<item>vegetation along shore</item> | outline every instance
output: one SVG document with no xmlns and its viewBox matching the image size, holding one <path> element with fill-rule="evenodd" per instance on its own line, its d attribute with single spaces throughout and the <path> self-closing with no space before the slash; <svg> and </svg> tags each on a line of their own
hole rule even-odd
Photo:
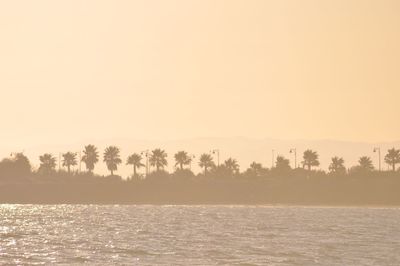
<svg viewBox="0 0 400 266">
<path fill-rule="evenodd" d="M 389 149 L 382 159 L 391 169 L 383 172 L 379 164 L 376 168 L 368 156 L 361 156 L 357 165 L 347 167 L 343 158 L 336 156 L 332 158 L 328 171 L 319 170 L 319 156 L 317 151 L 309 150 L 304 151 L 301 162 L 293 168 L 288 158 L 277 156 L 273 166 L 268 168 L 255 161 L 242 172 L 236 159 L 229 158 L 220 163 L 218 149 L 196 157 L 185 151 L 180 151 L 173 155 L 174 171 L 169 173 L 163 169 L 169 164 L 167 152 L 161 149 L 134 153 L 122 160 L 119 147 L 110 146 L 105 149 L 102 155 L 94 145 L 86 145 L 78 159 L 78 153 L 67 152 L 63 154 L 60 160 L 51 154 L 47 153 L 40 156 L 40 165 L 38 169 L 33 169 L 28 158 L 22 153 L 14 153 L 0 162 L 0 203 L 26 203 L 57 204 L 61 203 L 136 204 L 284 204 L 317 205 L 385 205 L 400 206 L 400 150 L 395 148 Z M 131 176 L 123 178 L 117 175 L 118 167 L 122 162 L 133 167 Z M 106 165 L 111 174 L 107 176 L 95 174 L 95 166 L 101 161 Z M 190 170 L 193 163 L 200 165 L 202 171 L 196 175 Z M 84 164 L 86 170 L 76 171 L 70 170 L 80 163 Z"/>
</svg>

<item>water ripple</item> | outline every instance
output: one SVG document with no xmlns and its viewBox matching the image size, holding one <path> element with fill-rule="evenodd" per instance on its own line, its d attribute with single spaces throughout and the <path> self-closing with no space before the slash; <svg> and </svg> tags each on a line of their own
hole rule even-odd
<svg viewBox="0 0 400 266">
<path fill-rule="evenodd" d="M 0 264 L 44 265 L 54 263 L 71 264 L 174 265 L 400 265 L 400 210 L 396 208 L 334 208 L 215 206 L 142 206 L 50 205 L 0 205 Z"/>
</svg>

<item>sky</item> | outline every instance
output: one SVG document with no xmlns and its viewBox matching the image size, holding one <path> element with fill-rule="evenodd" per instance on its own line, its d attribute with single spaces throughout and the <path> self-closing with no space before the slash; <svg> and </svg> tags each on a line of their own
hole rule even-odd
<svg viewBox="0 0 400 266">
<path fill-rule="evenodd" d="M 168 140 L 204 137 L 235 137 L 291 139 L 328 139 L 371 142 L 382 141 L 395 141 L 400 139 L 399 107 L 400 91 L 400 1 L 382 0 L 249 0 L 167 0 L 130 1 L 78 0 L 0 1 L 0 118 L 2 122 L 0 133 L 0 146 L 21 148 L 27 145 L 50 145 L 119 138 Z"/>
</svg>

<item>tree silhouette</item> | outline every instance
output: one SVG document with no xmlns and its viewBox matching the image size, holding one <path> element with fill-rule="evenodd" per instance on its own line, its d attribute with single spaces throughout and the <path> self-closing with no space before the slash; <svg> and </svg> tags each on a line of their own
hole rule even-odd
<svg viewBox="0 0 400 266">
<path fill-rule="evenodd" d="M 53 172 L 56 166 L 56 158 L 54 157 L 50 154 L 46 153 L 47 154 L 44 154 L 39 157 L 40 163 L 39 171 L 45 174 L 49 174 L 49 173 Z"/>
<path fill-rule="evenodd" d="M 303 159 L 304 159 L 302 163 L 304 168 L 304 166 L 307 166 L 307 169 L 310 171 L 313 166 L 319 166 L 320 164 L 318 159 L 318 155 L 317 152 L 310 150 L 306 150 L 303 155 Z"/>
<path fill-rule="evenodd" d="M 238 173 L 239 171 L 239 166 L 238 162 L 235 159 L 229 158 L 226 161 L 225 159 L 224 165 L 228 171 L 229 171 L 231 175 L 234 174 Z"/>
<path fill-rule="evenodd" d="M 31 173 L 31 165 L 29 160 L 27 156 L 26 156 L 22 153 L 15 153 L 14 156 L 13 160 L 18 174 L 27 174 Z"/>
<path fill-rule="evenodd" d="M 332 158 L 332 161 L 329 167 L 329 171 L 332 173 L 338 174 L 342 174 L 345 173 L 346 169 L 344 165 L 344 159 L 336 156 Z"/>
<path fill-rule="evenodd" d="M 113 176 L 115 171 L 117 170 L 119 164 L 123 162 L 122 161 L 120 158 L 120 151 L 118 147 L 114 146 L 110 146 L 105 149 L 103 161 L 106 163 L 108 169 L 111 173 L 111 176 Z"/>
<path fill-rule="evenodd" d="M 160 170 L 160 168 L 163 168 L 168 165 L 167 158 L 166 160 L 167 155 L 164 150 L 158 149 L 154 149 L 156 150 L 153 150 L 150 156 L 149 161 L 150 165 L 154 167 L 155 166 L 158 173 Z"/>
<path fill-rule="evenodd" d="M 179 165 L 180 170 L 183 170 L 183 166 L 185 165 L 189 165 L 190 164 L 192 160 L 190 156 L 184 151 L 178 151 L 174 156 L 176 162 L 175 166 L 177 166 Z"/>
<path fill-rule="evenodd" d="M 359 166 L 362 170 L 367 171 L 372 171 L 374 168 L 371 158 L 366 156 L 362 156 L 364 157 L 360 157 L 359 161 L 357 162 L 359 162 Z"/>
<path fill-rule="evenodd" d="M 70 169 L 72 165 L 73 166 L 77 165 L 76 153 L 68 152 L 62 155 L 63 157 L 62 165 L 68 168 L 68 173 L 70 173 Z"/>
<path fill-rule="evenodd" d="M 31 166 L 28 158 L 22 153 L 12 153 L 11 158 L 4 158 L 4 159 L 0 161 L 0 176 L 7 178 L 23 178 L 29 176 L 31 173 Z"/>
<path fill-rule="evenodd" d="M 99 155 L 97 149 L 94 145 L 87 145 L 84 150 L 83 153 L 82 159 L 81 160 L 85 163 L 87 171 L 88 170 L 91 174 L 94 169 L 95 164 L 97 163 L 99 159 L 98 160 Z"/>
<path fill-rule="evenodd" d="M 396 164 L 400 163 L 400 150 L 397 150 L 394 148 L 390 149 L 389 148 L 388 152 L 385 157 L 384 160 L 387 164 L 391 165 L 393 171 L 397 170 L 396 169 Z"/>
<path fill-rule="evenodd" d="M 246 173 L 247 175 L 260 176 L 264 169 L 261 163 L 252 162 L 249 167 L 246 171 Z"/>
<path fill-rule="evenodd" d="M 202 168 L 204 168 L 204 175 L 207 175 L 208 169 L 214 167 L 215 165 L 215 164 L 211 155 L 209 154 L 202 154 L 200 157 L 199 162 L 199 166 Z"/>
<path fill-rule="evenodd" d="M 279 155 L 278 157 L 277 155 L 275 169 L 278 170 L 290 170 L 290 161 L 284 157 Z"/>
<path fill-rule="evenodd" d="M 135 177 L 137 176 L 136 169 L 144 166 L 143 162 L 142 164 L 141 162 L 142 158 L 140 154 L 135 153 L 131 155 L 130 155 L 127 160 L 127 165 L 132 165 L 133 167 L 133 176 Z"/>
<path fill-rule="evenodd" d="M 255 172 L 260 172 L 263 168 L 261 163 L 252 162 L 250 165 L 249 169 L 250 169 Z"/>
</svg>

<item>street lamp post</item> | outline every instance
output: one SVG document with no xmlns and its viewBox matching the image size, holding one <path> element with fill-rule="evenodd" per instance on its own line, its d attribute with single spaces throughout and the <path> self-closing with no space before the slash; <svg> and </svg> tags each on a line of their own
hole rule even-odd
<svg viewBox="0 0 400 266">
<path fill-rule="evenodd" d="M 216 154 L 217 154 L 217 165 L 219 168 L 220 162 L 220 153 L 219 149 L 215 149 L 211 151 L 211 153 Z"/>
<path fill-rule="evenodd" d="M 190 160 L 191 158 L 190 162 L 189 167 L 190 165 L 190 170 L 192 170 L 192 160 L 196 158 L 195 155 L 191 154 L 193 155 L 190 155 Z"/>
<path fill-rule="evenodd" d="M 291 150 L 290 148 L 290 153 L 294 153 L 294 160 L 295 158 L 294 163 L 294 169 L 298 168 L 297 167 L 297 152 L 296 148 L 292 148 Z"/>
<path fill-rule="evenodd" d="M 148 176 L 149 172 L 149 157 L 148 159 L 149 155 L 149 150 L 144 150 L 146 151 L 142 151 L 141 154 L 142 156 L 143 154 L 146 158 L 146 167 L 145 165 L 146 169 L 146 177 Z"/>
<path fill-rule="evenodd" d="M 375 147 L 373 151 L 375 153 L 377 152 L 378 153 L 379 167 L 379 171 L 381 171 L 381 151 L 380 147 Z"/>
</svg>

